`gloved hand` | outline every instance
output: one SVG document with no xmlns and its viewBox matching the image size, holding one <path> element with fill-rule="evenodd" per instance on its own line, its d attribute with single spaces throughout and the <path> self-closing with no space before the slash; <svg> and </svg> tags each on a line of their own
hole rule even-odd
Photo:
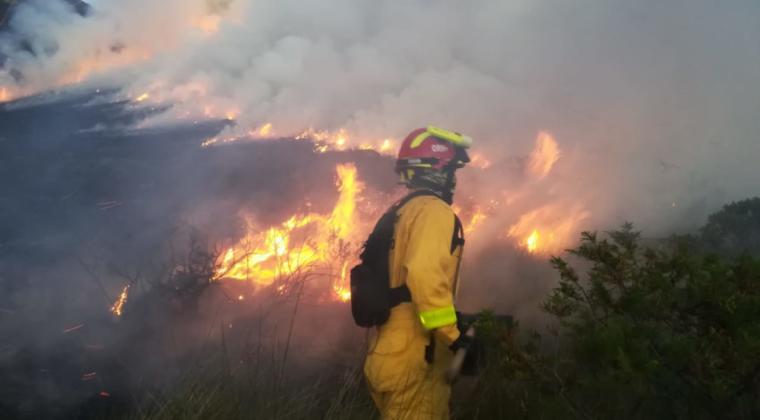
<svg viewBox="0 0 760 420">
<path fill-rule="evenodd" d="M 457 326 L 460 332 L 459 336 L 449 348 L 455 353 L 460 349 L 466 349 L 467 353 L 462 366 L 461 375 L 468 376 L 476 375 L 485 360 L 484 353 L 484 347 L 481 341 L 475 336 L 468 336 L 465 332 L 472 326 L 472 322 L 466 322 L 464 317 L 457 313 Z"/>
<path fill-rule="evenodd" d="M 461 311 L 456 311 L 457 327 L 458 331 L 460 332 L 459 336 L 451 346 L 449 347 L 451 351 L 455 353 L 459 348 L 469 349 L 471 344 L 473 341 L 473 337 L 467 336 L 466 333 L 471 325 L 473 324 L 475 319 L 471 316 L 467 316 L 463 315 Z"/>
<path fill-rule="evenodd" d="M 450 350 L 455 353 L 460 349 L 464 349 L 469 350 L 476 338 L 467 335 L 465 330 L 459 328 L 460 333 L 459 336 L 449 347 Z"/>
</svg>

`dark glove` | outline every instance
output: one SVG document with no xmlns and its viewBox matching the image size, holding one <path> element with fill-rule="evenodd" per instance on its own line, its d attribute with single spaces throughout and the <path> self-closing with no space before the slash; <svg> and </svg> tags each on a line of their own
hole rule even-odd
<svg viewBox="0 0 760 420">
<path fill-rule="evenodd" d="M 471 348 L 472 344 L 476 339 L 465 334 L 466 330 L 459 329 L 460 333 L 459 336 L 449 347 L 450 350 L 455 353 L 460 349 L 465 349 L 469 350 Z"/>
<path fill-rule="evenodd" d="M 470 318 L 464 316 L 461 312 L 457 311 L 456 310 L 457 328 L 460 334 L 458 338 L 449 347 L 452 352 L 456 353 L 457 350 L 461 348 L 468 349 L 473 340 L 473 338 L 466 335 L 467 331 L 472 324 L 472 322 L 467 320 Z"/>
<path fill-rule="evenodd" d="M 466 349 L 467 353 L 464 360 L 460 374 L 466 376 L 471 376 L 476 375 L 485 360 L 483 343 L 475 337 L 471 337 L 465 334 L 472 324 L 472 322 L 466 322 L 467 317 L 462 316 L 460 313 L 457 313 L 457 326 L 460 332 L 459 336 L 449 348 L 455 353 L 460 349 Z"/>
</svg>

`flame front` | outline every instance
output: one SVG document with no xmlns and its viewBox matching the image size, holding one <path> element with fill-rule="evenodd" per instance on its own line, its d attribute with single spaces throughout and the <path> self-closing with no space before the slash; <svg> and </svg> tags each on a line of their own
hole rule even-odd
<svg viewBox="0 0 760 420">
<path fill-rule="evenodd" d="M 301 215 L 294 215 L 278 226 L 268 228 L 262 232 L 258 230 L 251 217 L 247 217 L 247 232 L 245 236 L 221 255 L 216 274 L 217 279 L 232 279 L 245 281 L 264 286 L 286 281 L 296 275 L 314 271 L 318 268 L 328 268 L 327 272 L 332 273 L 332 287 L 335 299 L 346 301 L 350 298 L 347 275 L 349 264 L 354 253 L 351 246 L 358 237 L 356 214 L 356 205 L 359 193 L 363 190 L 363 184 L 358 180 L 356 167 L 352 164 L 341 164 L 336 166 L 337 186 L 340 194 L 335 206 L 330 215 L 312 213 Z"/>
<path fill-rule="evenodd" d="M 114 303 L 111 308 L 111 313 L 117 317 L 120 317 L 123 313 L 123 308 L 126 302 L 128 297 L 128 293 L 130 285 L 126 285 L 122 290 L 122 291 L 117 299 Z"/>
</svg>

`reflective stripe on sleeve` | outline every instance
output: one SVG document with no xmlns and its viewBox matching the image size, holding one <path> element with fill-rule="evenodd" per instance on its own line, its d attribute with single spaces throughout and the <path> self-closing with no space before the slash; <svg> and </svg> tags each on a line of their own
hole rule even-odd
<svg viewBox="0 0 760 420">
<path fill-rule="evenodd" d="M 428 311 L 420 312 L 419 317 L 424 328 L 430 330 L 448 325 L 456 324 L 457 320 L 454 306 L 450 306 L 448 307 L 440 308 Z"/>
</svg>

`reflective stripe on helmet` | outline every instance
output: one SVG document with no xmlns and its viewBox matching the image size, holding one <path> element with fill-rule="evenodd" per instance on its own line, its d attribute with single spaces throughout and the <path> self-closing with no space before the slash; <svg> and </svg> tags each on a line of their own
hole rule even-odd
<svg viewBox="0 0 760 420">
<path fill-rule="evenodd" d="M 411 143 L 409 147 L 413 149 L 419 147 L 425 139 L 426 139 L 430 136 L 430 132 L 426 131 L 425 131 L 415 137 Z"/>
<path fill-rule="evenodd" d="M 473 141 L 471 137 L 437 127 L 433 126 L 428 126 L 425 134 L 429 134 L 444 140 L 448 141 L 453 144 L 460 147 L 464 148 L 468 148 L 472 145 Z"/>
<path fill-rule="evenodd" d="M 419 316 L 422 324 L 425 329 L 430 330 L 449 325 L 456 324 L 457 320 L 456 313 L 454 306 L 447 307 L 420 312 Z"/>
</svg>

